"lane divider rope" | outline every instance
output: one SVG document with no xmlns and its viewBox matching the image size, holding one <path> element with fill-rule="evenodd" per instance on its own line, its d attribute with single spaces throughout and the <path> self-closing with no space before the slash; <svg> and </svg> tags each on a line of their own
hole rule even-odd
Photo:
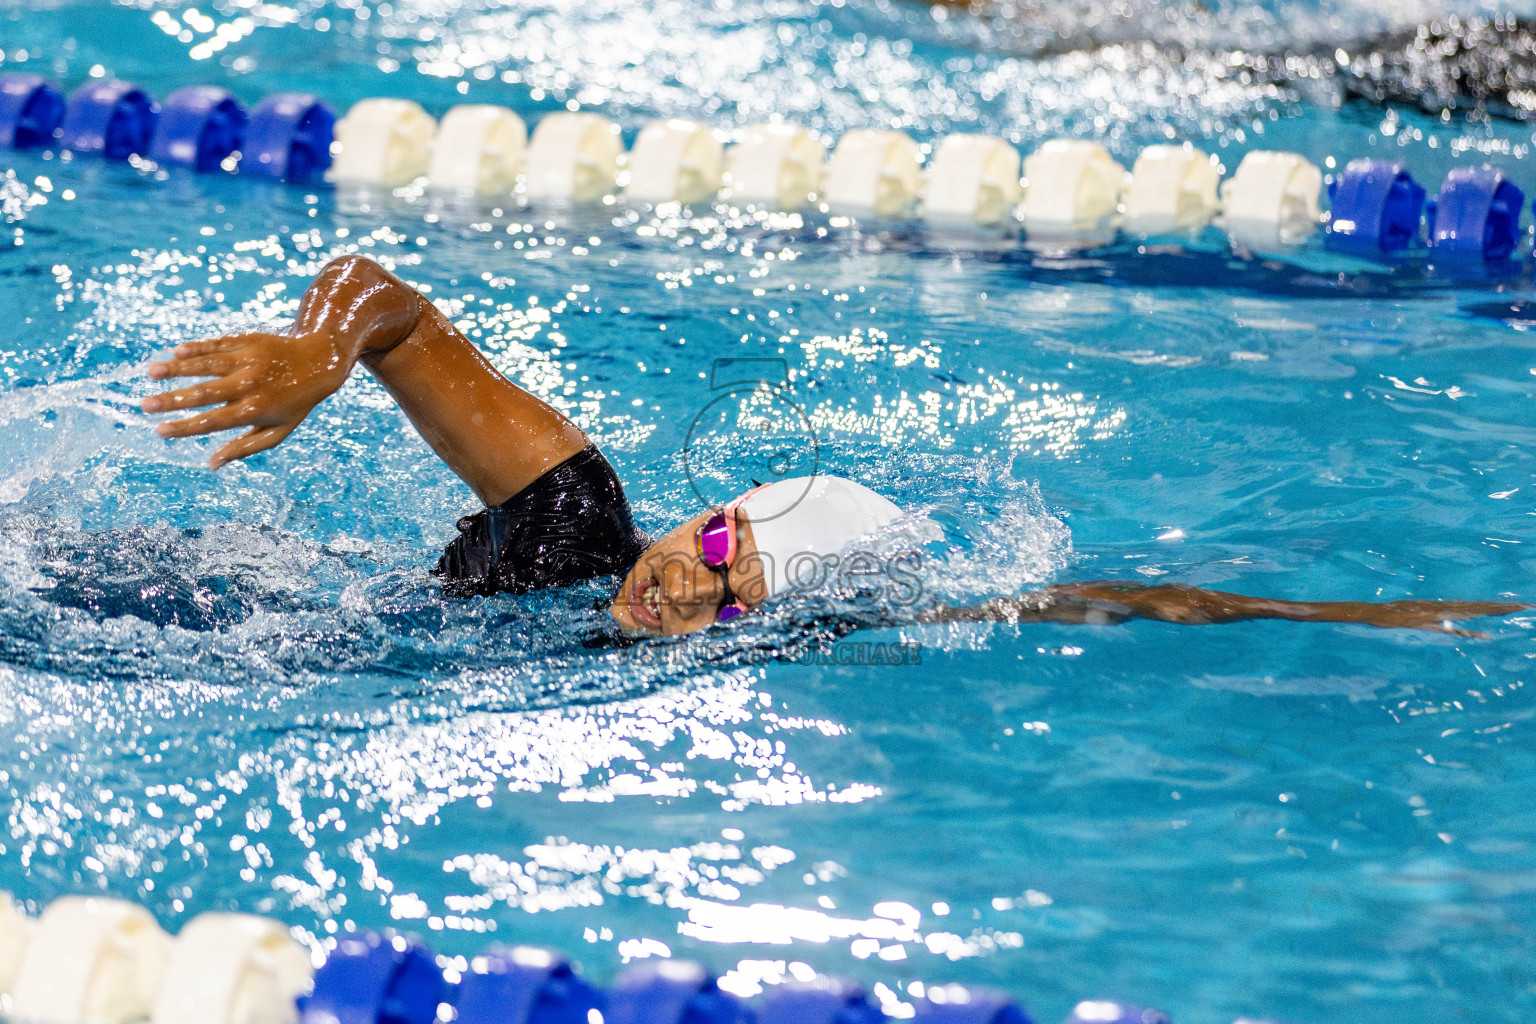
<svg viewBox="0 0 1536 1024">
<path fill-rule="evenodd" d="M 587 982 L 565 956 L 540 948 L 494 946 L 467 960 L 438 955 L 412 936 L 380 932 L 345 933 L 319 964 L 280 921 L 255 915 L 214 912 L 194 917 L 172 938 L 143 907 L 129 901 L 97 896 L 62 896 L 32 920 L 9 895 L 0 891 L 0 1015 L 17 1024 L 510 1024 L 884 1024 L 897 1019 L 923 1024 L 1033 1024 L 1025 1010 L 1003 991 L 954 985 L 909 983 L 905 1002 L 882 990 L 883 1003 L 853 981 L 823 976 L 768 986 L 761 999 L 746 1000 L 722 988 L 719 979 L 701 964 L 668 958 L 639 960 L 623 969 L 606 990 Z M 1080 1002 L 1063 1024 L 1171 1024 L 1163 1012 L 1104 999 Z M 1277 1024 L 1245 1019 L 1235 1024 Z"/>
<path fill-rule="evenodd" d="M 68 97 L 40 74 L 0 73 L 0 144 L 19 149 L 57 148 L 114 160 L 141 158 L 203 172 L 236 170 L 289 181 L 398 188 L 422 180 L 436 191 L 533 202 L 587 203 L 622 196 L 631 203 L 694 205 L 716 199 L 794 211 L 819 202 L 829 212 L 894 220 L 918 218 L 938 228 L 1022 226 L 1027 238 L 1106 241 L 1118 230 L 1132 236 L 1189 235 L 1215 223 L 1239 249 L 1263 252 L 1300 246 L 1323 227 L 1328 246 L 1375 259 L 1421 247 L 1450 260 L 1506 260 L 1522 247 L 1524 193 L 1501 169 L 1488 165 L 1455 167 L 1432 199 L 1395 160 L 1356 160 L 1326 179 L 1331 214 L 1320 211 L 1325 172 L 1299 153 L 1251 150 L 1224 182 L 1217 158 L 1188 144 L 1147 146 L 1128 172 L 1096 141 L 1049 139 L 1021 161 L 1018 149 L 1004 139 L 958 132 L 937 140 L 924 167 L 924 147 L 902 131 L 851 129 L 831 148 L 804 128 L 775 122 L 749 126 L 729 148 L 722 132 L 686 119 L 660 118 L 645 125 L 626 154 L 617 122 L 594 113 L 561 111 L 544 115 L 531 133 L 515 111 L 485 103 L 455 106 L 439 121 L 410 99 L 370 98 L 359 101 L 340 120 L 313 94 L 281 93 L 266 97 L 249 114 L 227 90 L 209 85 L 177 89 L 161 104 L 129 82 L 93 79 Z"/>
</svg>

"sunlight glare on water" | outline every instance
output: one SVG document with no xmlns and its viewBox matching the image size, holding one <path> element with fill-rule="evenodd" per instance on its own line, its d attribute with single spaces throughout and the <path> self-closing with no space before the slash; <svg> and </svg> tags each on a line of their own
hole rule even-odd
<svg viewBox="0 0 1536 1024">
<path fill-rule="evenodd" d="M 0 884 L 36 910 L 62 893 L 107 892 L 142 901 L 172 930 L 204 910 L 237 909 L 277 916 L 318 950 L 352 929 L 401 927 L 455 958 L 502 940 L 566 950 L 601 982 L 638 957 L 697 957 L 743 994 L 820 971 L 859 978 L 898 1016 L 928 987 L 954 982 L 1005 986 L 1047 1021 L 1088 997 L 1133 998 L 1196 1024 L 1253 1014 L 1304 1021 L 1523 1020 L 1536 1003 L 1529 963 L 1533 874 L 1528 616 L 1479 623 L 1486 639 L 1265 622 L 1226 627 L 892 626 L 842 638 L 786 608 L 696 637 L 623 645 L 606 624 L 607 583 L 513 598 L 448 600 L 426 570 L 474 501 L 365 375 L 351 381 L 278 450 L 211 475 L 207 442 L 164 443 L 138 408 L 145 362 L 183 340 L 286 324 L 313 273 L 342 253 L 368 254 L 425 291 L 504 373 L 572 417 L 603 445 L 653 535 L 692 515 L 763 446 L 750 430 L 777 401 L 803 413 L 821 469 L 860 478 L 943 527 L 945 542 L 922 533 L 922 600 L 967 603 L 1082 578 L 1184 583 L 1294 599 L 1528 598 L 1535 370 L 1522 329 L 1476 309 L 1527 293 L 1528 268 L 1461 280 L 1304 250 L 1283 260 L 1240 261 L 1214 242 L 1051 255 L 899 225 L 713 208 L 541 211 L 430 194 L 289 186 L 8 152 L 1 181 L 0 574 Z M 1144 142 L 1187 137 L 1233 166 L 1252 147 L 1296 148 L 1315 161 L 1394 155 L 1432 184 L 1454 163 L 1490 157 L 1528 185 L 1530 127 L 1341 103 L 1313 51 L 1473 6 L 1284 0 L 1264 5 L 1007 3 L 970 13 L 908 3 L 689 3 L 0 4 L 0 66 L 80 83 L 97 67 L 155 90 L 216 80 L 249 101 L 278 88 L 314 88 L 340 108 L 365 95 L 411 95 L 438 116 L 456 102 L 503 102 L 530 120 L 571 104 L 610 113 L 632 134 L 654 114 L 695 116 L 728 132 L 774 114 L 826 131 L 897 125 L 927 144 L 949 130 L 998 132 L 1029 148 L 1053 133 L 1102 139 L 1127 165 Z M 719 403 L 715 359 L 782 367 L 783 377 Z M 1200 46 L 1309 54 L 1285 75 L 1251 74 Z"/>
</svg>

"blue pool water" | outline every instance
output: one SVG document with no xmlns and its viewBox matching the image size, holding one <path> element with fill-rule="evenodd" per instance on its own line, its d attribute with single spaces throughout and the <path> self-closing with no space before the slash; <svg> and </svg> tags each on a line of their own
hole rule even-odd
<svg viewBox="0 0 1536 1024">
<path fill-rule="evenodd" d="M 766 616 L 723 634 L 623 648 L 600 644 L 599 586 L 519 598 L 446 601 L 425 570 L 473 501 L 368 379 L 352 381 L 279 450 L 211 476 L 204 443 L 164 444 L 137 408 L 145 361 L 179 341 L 283 321 L 326 258 L 364 251 L 426 289 L 511 377 L 570 413 L 604 446 L 653 532 L 694 513 L 682 452 L 719 358 L 783 359 L 787 397 L 810 417 L 822 468 L 858 477 L 945 524 L 951 543 L 924 563 L 928 591 L 962 603 L 1077 578 L 1190 583 L 1285 598 L 1533 598 L 1535 356 L 1521 326 L 1483 313 L 1530 295 L 1528 263 L 1490 274 L 1369 265 L 1309 247 L 1280 261 L 1230 259 L 1216 236 L 1166 252 L 1121 246 L 1059 259 L 898 225 L 613 209 L 565 214 L 177 174 L 6 152 L 0 191 L 0 426 L 0 885 L 38 907 L 62 893 L 105 891 L 145 902 L 171 930 L 199 911 L 233 907 L 283 918 L 317 947 L 351 928 L 402 927 L 459 956 L 499 939 L 555 945 L 604 981 L 627 959 L 670 954 L 709 962 L 741 993 L 813 970 L 861 978 L 894 1006 L 933 981 L 1002 985 L 1049 1022 L 1088 995 L 1158 1004 L 1183 1024 L 1222 1024 L 1247 1012 L 1303 1022 L 1525 1021 L 1536 1008 L 1536 879 L 1531 616 L 1484 622 L 1482 639 L 1330 626 L 911 627 L 849 638 L 921 645 L 921 665 L 851 666 L 816 661 L 832 641 Z M 1315 161 L 1398 154 L 1432 187 L 1455 163 L 1492 158 L 1530 188 L 1530 125 L 1334 103 L 1324 90 L 1233 80 L 1194 60 L 1042 54 L 1040 35 L 1301 49 L 1359 38 L 1448 10 L 1371 1 L 1025 6 L 973 15 L 885 1 L 224 3 L 145 3 L 0 4 L 0 65 L 82 82 L 98 67 L 162 94 L 187 82 L 223 82 L 249 101 L 275 88 L 312 88 L 341 108 L 366 95 L 412 96 L 437 115 L 461 100 L 506 103 L 532 119 L 572 102 L 610 113 L 631 133 L 655 114 L 690 114 L 727 129 L 777 112 L 828 132 L 897 123 L 925 141 L 951 129 L 1100 138 L 1124 161 L 1171 132 L 1235 162 L 1248 148 L 1295 148 Z M 742 451 L 724 436 L 700 457 L 722 474 Z"/>
</svg>

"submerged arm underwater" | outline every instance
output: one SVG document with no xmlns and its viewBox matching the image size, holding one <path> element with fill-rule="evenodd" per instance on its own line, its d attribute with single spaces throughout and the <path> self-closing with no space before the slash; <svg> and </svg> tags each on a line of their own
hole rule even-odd
<svg viewBox="0 0 1536 1024">
<path fill-rule="evenodd" d="M 1510 602 L 1445 602 L 1418 600 L 1379 602 L 1302 602 L 1253 597 L 1177 584 L 1147 586 L 1134 583 L 1097 581 L 1053 586 L 1023 596 L 993 599 L 978 605 L 959 607 L 941 606 L 918 615 L 922 622 L 1047 622 L 1085 624 L 1116 624 L 1138 618 L 1187 625 L 1212 625 L 1259 619 L 1277 619 L 1301 622 L 1358 624 L 1384 628 L 1412 628 L 1476 637 L 1482 634 L 1451 627 L 1450 622 L 1488 616 L 1502 616 L 1534 607 L 1530 604 Z"/>
</svg>

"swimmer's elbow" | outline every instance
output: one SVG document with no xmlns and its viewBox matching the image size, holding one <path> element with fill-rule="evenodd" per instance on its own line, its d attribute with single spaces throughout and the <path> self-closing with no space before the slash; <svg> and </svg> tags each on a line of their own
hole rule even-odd
<svg viewBox="0 0 1536 1024">
<path fill-rule="evenodd" d="M 318 288 L 330 296 L 329 305 L 357 311 L 365 305 L 390 317 L 408 315 L 413 325 L 425 299 L 418 291 L 401 280 L 373 259 L 359 254 L 347 254 L 329 261 L 323 268 L 315 283 Z"/>
<path fill-rule="evenodd" d="M 403 283 L 372 258 L 358 254 L 345 254 L 328 261 L 317 276 L 317 281 L 348 282 L 370 290 L 385 287 L 395 286 L 409 290 Z"/>
<path fill-rule="evenodd" d="M 294 328 L 297 333 L 329 333 L 344 339 L 347 352 L 353 360 L 388 352 L 412 333 L 427 303 L 425 298 L 374 260 L 356 253 L 333 258 L 322 269 L 306 292 Z"/>
</svg>

